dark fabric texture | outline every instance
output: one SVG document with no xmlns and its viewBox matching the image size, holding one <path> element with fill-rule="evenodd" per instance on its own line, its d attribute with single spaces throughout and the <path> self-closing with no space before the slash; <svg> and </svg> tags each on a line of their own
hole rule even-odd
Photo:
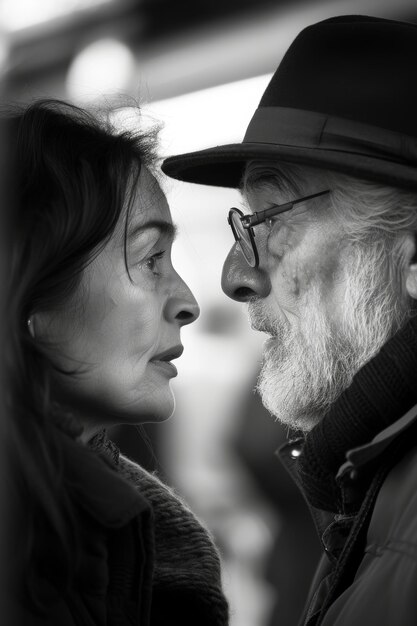
<svg viewBox="0 0 417 626">
<path fill-rule="evenodd" d="M 161 626 L 169 623 L 186 625 L 190 624 L 225 626 L 228 621 L 228 608 L 221 586 L 220 558 L 209 533 L 173 489 L 166 486 L 159 479 L 119 453 L 118 449 L 103 432 L 91 443 L 96 450 L 105 450 L 116 463 L 119 474 L 138 490 L 152 508 L 154 523 L 154 541 L 155 547 L 152 591 L 151 626 Z"/>
<path fill-rule="evenodd" d="M 59 577 L 61 561 L 54 551 L 53 536 L 49 527 L 40 526 L 35 529 L 37 552 L 39 556 L 37 567 L 38 578 L 43 584 L 43 606 L 39 611 L 22 598 L 17 606 L 13 624 L 24 626 L 28 624 L 42 624 L 50 626 L 100 626 L 140 624 L 146 625 L 150 623 L 151 593 L 154 553 L 152 514 L 150 505 L 135 488 L 117 474 L 114 465 L 106 453 L 95 453 L 65 432 L 57 430 L 61 460 L 60 467 L 64 489 L 68 490 L 73 506 L 73 516 L 72 523 L 78 537 L 78 551 L 73 556 L 74 572 L 65 589 L 56 588 L 56 581 Z M 123 586 L 117 583 L 123 579 Z"/>
<path fill-rule="evenodd" d="M 357 514 L 351 517 L 336 516 L 323 536 L 326 541 L 333 535 L 333 543 L 327 542 L 326 551 L 319 566 L 307 605 L 303 626 L 355 626 L 360 623 L 369 626 L 412 626 L 417 623 L 417 605 L 415 591 L 417 584 L 417 466 L 416 422 L 404 436 L 400 436 L 388 453 L 381 456 L 378 466 Z M 345 525 L 345 537 L 340 536 L 341 524 Z"/>
<path fill-rule="evenodd" d="M 417 317 L 414 317 L 397 333 L 385 345 L 377 355 L 358 372 L 349 388 L 343 393 L 320 423 L 307 435 L 302 452 L 298 459 L 298 472 L 306 495 L 311 505 L 317 508 L 344 514 L 339 485 L 336 480 L 337 471 L 346 459 L 346 451 L 368 442 L 384 428 L 397 420 L 413 406 L 417 403 Z"/>
<path fill-rule="evenodd" d="M 79 531 L 80 555 L 74 576 L 68 589 L 63 593 L 54 589 L 54 572 L 59 563 L 49 548 L 51 541 L 48 529 L 38 528 L 37 541 L 42 557 L 39 573 L 44 579 L 44 596 L 47 601 L 43 610 L 37 611 L 28 603 L 19 601 L 12 622 L 13 626 L 122 626 L 141 626 L 196 625 L 225 626 L 228 622 L 228 606 L 221 587 L 219 556 L 209 534 L 182 501 L 158 479 L 124 457 L 103 430 L 86 447 L 62 431 L 62 472 L 74 503 L 74 520 Z"/>
<path fill-rule="evenodd" d="M 417 64 L 417 25 L 373 17 L 349 15 L 329 19 L 312 25 L 301 31 L 289 48 L 271 80 L 249 125 L 242 143 L 226 145 L 170 157 L 163 162 L 162 169 L 167 175 L 188 182 L 229 187 L 239 187 L 246 163 L 253 158 L 302 164 L 339 171 L 356 177 L 406 188 L 417 189 L 417 120 L 415 114 L 417 106 L 417 84 L 415 80 L 415 68 Z"/>
</svg>

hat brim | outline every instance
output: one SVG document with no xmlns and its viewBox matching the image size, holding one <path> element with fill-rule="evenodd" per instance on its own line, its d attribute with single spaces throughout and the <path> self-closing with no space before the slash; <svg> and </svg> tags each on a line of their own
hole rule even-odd
<svg viewBox="0 0 417 626">
<path fill-rule="evenodd" d="M 191 183 L 232 188 L 238 188 L 241 183 L 245 165 L 252 160 L 266 160 L 306 165 L 340 172 L 355 177 L 398 187 L 417 190 L 417 167 L 401 162 L 354 152 L 325 148 L 292 146 L 286 145 L 245 142 L 245 143 L 226 145 L 169 157 L 162 164 L 162 171 L 172 178 Z"/>
</svg>

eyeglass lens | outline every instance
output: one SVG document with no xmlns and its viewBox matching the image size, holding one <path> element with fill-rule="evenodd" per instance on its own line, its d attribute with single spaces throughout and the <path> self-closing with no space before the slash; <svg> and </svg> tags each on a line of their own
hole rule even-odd
<svg viewBox="0 0 417 626">
<path fill-rule="evenodd" d="M 238 244 L 245 258 L 249 265 L 253 267 L 256 265 L 256 261 L 254 252 L 252 244 L 248 230 L 243 227 L 239 213 L 233 211 L 231 214 L 231 218 L 236 235 Z"/>
</svg>

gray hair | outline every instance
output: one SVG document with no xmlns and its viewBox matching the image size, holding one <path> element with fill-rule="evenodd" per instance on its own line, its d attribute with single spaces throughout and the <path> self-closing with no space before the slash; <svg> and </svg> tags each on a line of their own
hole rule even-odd
<svg viewBox="0 0 417 626">
<path fill-rule="evenodd" d="M 329 189 L 331 193 L 326 203 L 320 198 L 311 201 L 311 211 L 316 211 L 317 220 L 325 216 L 340 227 L 342 270 L 339 277 L 343 282 L 343 299 L 339 307 L 337 324 L 333 323 L 332 317 L 324 305 L 319 282 L 312 281 L 309 289 L 301 293 L 296 324 L 292 324 L 286 317 L 278 315 L 265 299 L 255 298 L 249 302 L 249 314 L 253 326 L 279 339 L 266 344 L 263 364 L 257 386 L 265 406 L 280 420 L 289 427 L 308 431 L 323 418 L 329 408 L 345 389 L 350 386 L 355 375 L 417 311 L 414 307 L 417 302 L 410 297 L 405 287 L 403 270 L 406 260 L 403 246 L 406 235 L 417 233 L 417 193 L 357 179 L 339 173 L 301 166 L 258 161 L 248 163 L 242 183 L 243 194 L 266 189 L 283 193 L 282 201 Z"/>
<path fill-rule="evenodd" d="M 413 234 L 417 241 L 417 192 L 402 189 L 352 177 L 338 172 L 286 163 L 275 164 L 269 161 L 252 161 L 248 165 L 244 174 L 241 187 L 243 193 L 265 187 L 270 187 L 295 196 L 300 196 L 330 188 L 330 210 L 343 231 L 347 242 L 371 246 L 379 250 L 379 257 L 382 265 L 388 264 L 391 276 L 395 280 L 399 281 L 404 260 L 401 251 L 405 234 Z"/>
</svg>

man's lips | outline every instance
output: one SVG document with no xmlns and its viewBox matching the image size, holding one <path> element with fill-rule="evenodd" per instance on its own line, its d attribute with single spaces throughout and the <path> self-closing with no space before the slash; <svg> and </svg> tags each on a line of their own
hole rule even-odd
<svg viewBox="0 0 417 626">
<path fill-rule="evenodd" d="M 252 330 L 266 334 L 270 335 L 271 337 L 275 337 L 276 335 L 275 329 L 271 328 L 273 327 L 268 327 L 255 324 L 251 323 L 251 326 Z"/>
</svg>

